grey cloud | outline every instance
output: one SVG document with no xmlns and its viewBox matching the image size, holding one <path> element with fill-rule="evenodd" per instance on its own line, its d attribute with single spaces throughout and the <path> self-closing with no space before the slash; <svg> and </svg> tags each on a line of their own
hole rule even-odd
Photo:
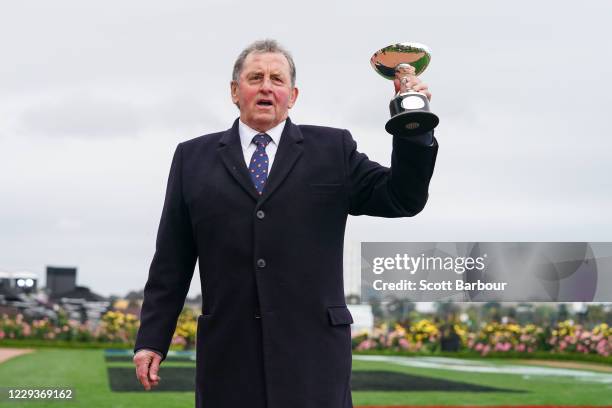
<svg viewBox="0 0 612 408">
<path fill-rule="evenodd" d="M 93 137 L 114 137 L 135 136 L 145 125 L 144 119 L 135 104 L 88 92 L 80 92 L 52 99 L 45 103 L 40 103 L 31 107 L 23 113 L 20 124 L 21 131 L 26 134 L 32 134 L 37 136 L 86 138 Z"/>
<path fill-rule="evenodd" d="M 201 98 L 194 94 L 177 92 L 156 95 L 157 100 L 152 100 L 137 94 L 123 94 L 117 89 L 117 96 L 108 96 L 101 92 L 91 91 L 79 91 L 60 96 L 46 97 L 46 101 L 37 103 L 24 110 L 17 124 L 17 130 L 20 135 L 42 137 L 63 137 L 83 139 L 94 138 L 130 138 L 146 136 L 150 130 L 161 131 L 165 129 L 176 132 L 181 130 L 194 135 L 202 129 L 218 129 L 226 125 L 218 111 L 208 106 Z"/>
</svg>

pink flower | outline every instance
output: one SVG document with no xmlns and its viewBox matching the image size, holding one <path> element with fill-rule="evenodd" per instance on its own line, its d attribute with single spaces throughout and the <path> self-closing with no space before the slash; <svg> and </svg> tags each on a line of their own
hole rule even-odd
<svg viewBox="0 0 612 408">
<path fill-rule="evenodd" d="M 368 339 L 364 340 L 358 345 L 357 350 L 367 350 L 371 348 L 372 346 L 373 341 L 372 341 Z"/>
<path fill-rule="evenodd" d="M 183 346 L 188 343 L 187 342 L 183 336 L 174 336 L 172 339 L 172 344 L 177 345 Z"/>
<path fill-rule="evenodd" d="M 495 351 L 500 351 L 504 352 L 508 351 L 511 347 L 511 344 L 507 342 L 503 343 L 497 343 L 494 348 Z"/>
</svg>

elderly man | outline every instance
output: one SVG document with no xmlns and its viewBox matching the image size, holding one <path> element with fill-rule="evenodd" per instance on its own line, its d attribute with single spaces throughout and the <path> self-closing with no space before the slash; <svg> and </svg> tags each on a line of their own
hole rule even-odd
<svg viewBox="0 0 612 408">
<path fill-rule="evenodd" d="M 165 357 L 198 259 L 203 303 L 197 331 L 196 407 L 219 408 L 351 408 L 351 315 L 346 305 L 343 287 L 343 238 L 348 214 L 406 218 L 420 212 L 426 203 L 438 145 L 431 132 L 409 137 L 393 136 L 392 168 L 383 167 L 356 150 L 356 144 L 348 130 L 317 126 L 293 124 L 287 114 L 298 98 L 294 63 L 289 53 L 270 40 L 256 42 L 243 51 L 234 65 L 230 96 L 241 112 L 230 129 L 179 143 L 172 161 L 154 256 L 146 285 L 134 358 L 137 376 L 147 391 L 159 383 L 159 364 Z M 408 86 L 431 97 L 426 86 L 414 77 Z"/>
</svg>

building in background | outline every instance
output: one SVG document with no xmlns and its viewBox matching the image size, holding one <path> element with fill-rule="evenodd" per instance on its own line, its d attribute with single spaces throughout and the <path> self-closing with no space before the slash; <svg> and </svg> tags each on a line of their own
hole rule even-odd
<svg viewBox="0 0 612 408">
<path fill-rule="evenodd" d="M 74 291 L 76 287 L 76 283 L 77 267 L 61 267 L 47 266 L 46 271 L 46 284 L 47 294 L 52 298 L 58 298 L 67 293 Z"/>
<path fill-rule="evenodd" d="M 68 267 L 46 266 L 47 279 L 45 288 L 41 290 L 37 274 L 26 272 L 0 272 L 0 312 L 12 315 L 19 313 L 30 318 L 57 318 L 60 308 L 68 312 L 68 317 L 83 323 L 87 322 L 95 326 L 99 321 L 101 316 L 108 310 L 111 303 L 107 298 L 93 292 L 87 287 L 77 285 L 77 267 Z"/>
<path fill-rule="evenodd" d="M 33 293 L 37 291 L 38 287 L 38 278 L 37 274 L 23 271 L 19 272 L 12 272 L 0 271 L 0 295 L 10 296 L 11 295 Z"/>
<path fill-rule="evenodd" d="M 46 289 L 50 301 L 59 305 L 68 312 L 70 318 L 80 321 L 82 323 L 88 322 L 95 326 L 99 321 L 101 316 L 108 310 L 111 303 L 109 299 L 93 292 L 87 287 L 77 285 L 77 267 L 67 267 L 47 266 L 46 270 L 47 274 Z"/>
<path fill-rule="evenodd" d="M 36 273 L 21 271 L 17 272 L 5 271 L 0 271 L 0 315 L 3 314 L 13 315 L 17 313 L 22 313 L 38 317 L 49 317 L 54 315 L 54 312 L 50 311 L 39 298 L 40 292 L 38 277 Z"/>
</svg>

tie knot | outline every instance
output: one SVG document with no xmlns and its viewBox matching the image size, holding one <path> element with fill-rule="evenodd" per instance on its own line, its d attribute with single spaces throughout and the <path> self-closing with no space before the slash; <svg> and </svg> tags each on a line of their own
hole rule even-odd
<svg viewBox="0 0 612 408">
<path fill-rule="evenodd" d="M 267 134 L 263 133 L 260 133 L 254 136 L 252 141 L 258 146 L 266 148 L 265 147 L 272 141 L 271 137 Z"/>
</svg>

